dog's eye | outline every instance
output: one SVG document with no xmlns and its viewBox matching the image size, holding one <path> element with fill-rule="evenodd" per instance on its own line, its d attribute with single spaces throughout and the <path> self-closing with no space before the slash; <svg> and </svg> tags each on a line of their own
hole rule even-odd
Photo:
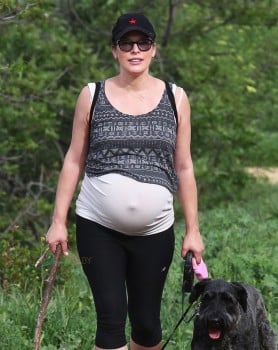
<svg viewBox="0 0 278 350">
<path fill-rule="evenodd" d="M 203 294 L 202 300 L 205 301 L 209 301 L 213 299 L 214 297 L 214 293 L 212 292 L 207 292 Z"/>
<path fill-rule="evenodd" d="M 223 293 L 222 292 L 221 297 L 225 302 L 230 303 L 234 303 L 235 301 L 232 295 L 231 295 L 227 293 Z"/>
</svg>

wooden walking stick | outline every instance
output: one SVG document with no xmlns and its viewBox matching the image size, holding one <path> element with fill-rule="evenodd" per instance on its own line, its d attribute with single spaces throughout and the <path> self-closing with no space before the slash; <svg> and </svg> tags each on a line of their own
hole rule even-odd
<svg viewBox="0 0 278 350">
<path fill-rule="evenodd" d="M 40 309 L 38 316 L 37 321 L 35 332 L 34 343 L 34 350 L 39 350 L 40 348 L 40 341 L 43 323 L 45 318 L 47 306 L 48 306 L 51 296 L 52 291 L 57 270 L 57 269 L 59 265 L 59 261 L 61 256 L 62 250 L 61 244 L 58 244 L 56 248 L 55 254 L 55 258 L 54 262 L 51 267 L 48 278 L 47 277 L 46 283 L 46 287 L 44 291 L 43 297 Z M 38 260 L 35 265 L 36 267 L 41 264 L 45 257 L 48 250 L 48 247 L 43 254 Z"/>
</svg>

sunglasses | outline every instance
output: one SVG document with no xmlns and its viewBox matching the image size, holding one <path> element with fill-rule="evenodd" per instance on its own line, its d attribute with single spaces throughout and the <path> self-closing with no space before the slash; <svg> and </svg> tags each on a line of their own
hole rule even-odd
<svg viewBox="0 0 278 350">
<path fill-rule="evenodd" d="M 136 44 L 140 51 L 145 51 L 143 52 L 150 50 L 153 44 L 153 41 L 149 39 L 144 39 L 136 41 L 125 40 L 123 39 L 117 41 L 117 45 L 118 45 L 121 51 L 125 52 L 129 52 L 133 49 L 134 45 L 135 44 Z"/>
</svg>

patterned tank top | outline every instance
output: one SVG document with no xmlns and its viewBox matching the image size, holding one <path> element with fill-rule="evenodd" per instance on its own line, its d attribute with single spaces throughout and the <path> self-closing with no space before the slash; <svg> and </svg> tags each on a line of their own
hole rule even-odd
<svg viewBox="0 0 278 350">
<path fill-rule="evenodd" d="M 148 113 L 136 116 L 122 113 L 114 108 L 108 100 L 104 90 L 104 81 L 102 81 L 91 122 L 90 131 L 89 148 L 86 165 L 86 174 L 90 177 L 99 176 L 110 173 L 116 173 L 130 177 L 140 182 L 149 183 L 160 185 L 165 187 L 172 193 L 176 191 L 178 186 L 178 182 L 176 172 L 174 166 L 174 156 L 176 141 L 176 122 L 173 110 L 165 87 L 163 95 L 157 107 Z"/>
</svg>

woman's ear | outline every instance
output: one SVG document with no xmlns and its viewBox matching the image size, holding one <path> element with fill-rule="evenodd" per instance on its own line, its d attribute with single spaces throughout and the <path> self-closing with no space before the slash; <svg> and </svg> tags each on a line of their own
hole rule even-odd
<svg viewBox="0 0 278 350">
<path fill-rule="evenodd" d="M 118 58 L 116 47 L 114 44 L 112 47 L 112 54 L 115 60 L 119 59 Z"/>
<path fill-rule="evenodd" d="M 152 58 L 155 58 L 156 54 L 156 45 L 154 42 L 153 47 Z"/>
</svg>

